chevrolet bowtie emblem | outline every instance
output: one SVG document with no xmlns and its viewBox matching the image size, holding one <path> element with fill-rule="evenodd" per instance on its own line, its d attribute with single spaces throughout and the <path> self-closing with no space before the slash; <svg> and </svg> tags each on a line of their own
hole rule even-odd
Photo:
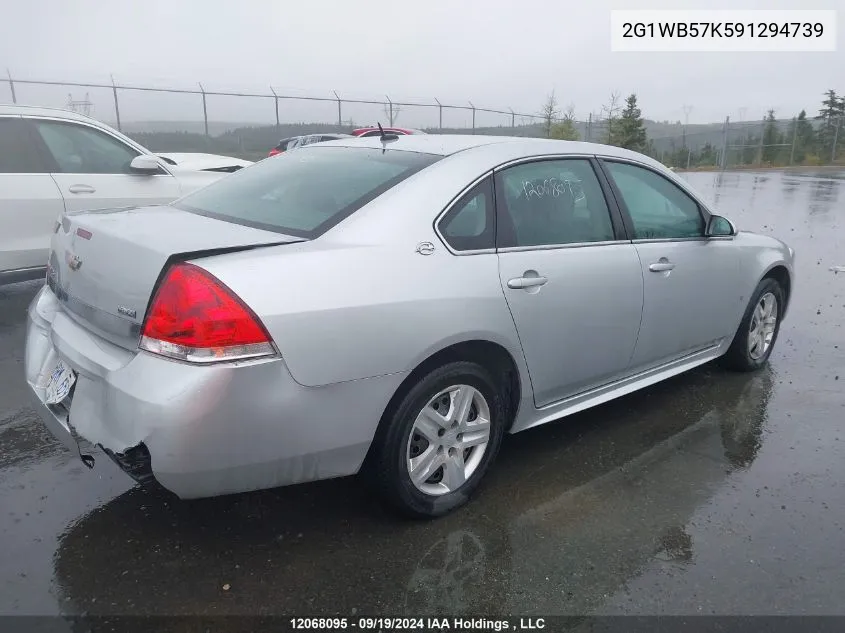
<svg viewBox="0 0 845 633">
<path fill-rule="evenodd" d="M 68 266 L 70 270 L 75 271 L 79 269 L 82 264 L 82 260 L 76 255 L 67 251 L 66 256 L 66 261 Z"/>
</svg>

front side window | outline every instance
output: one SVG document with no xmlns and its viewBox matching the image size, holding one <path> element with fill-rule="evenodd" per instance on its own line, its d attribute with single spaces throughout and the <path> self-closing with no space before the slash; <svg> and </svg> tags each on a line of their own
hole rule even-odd
<svg viewBox="0 0 845 633">
<path fill-rule="evenodd" d="M 589 160 L 583 159 L 540 160 L 503 169 L 497 182 L 497 203 L 500 207 L 498 232 L 500 247 L 517 246 L 561 245 L 577 243 L 610 241 L 615 238 L 609 210 L 602 190 Z"/>
<path fill-rule="evenodd" d="M 90 127 L 78 124 L 53 121 L 34 121 L 36 129 L 62 173 L 89 174 L 131 174 L 130 163 L 140 153 L 114 138 Z"/>
<path fill-rule="evenodd" d="M 648 169 L 627 163 L 605 162 L 607 169 L 620 192 L 633 224 L 634 232 L 633 239 L 679 239 L 703 237 L 705 229 L 705 223 L 697 203 L 676 185 L 667 179 Z"/>
<path fill-rule="evenodd" d="M 307 238 L 318 236 L 406 178 L 437 161 L 439 156 L 419 153 L 365 148 L 336 147 L 314 144 L 293 152 L 280 154 L 272 160 L 261 161 L 182 198 L 174 205 L 181 209 L 230 222 Z"/>
<path fill-rule="evenodd" d="M 444 238 L 451 247 L 458 251 L 486 249 L 495 247 L 495 215 L 492 190 L 492 178 L 486 178 L 463 196 L 449 211 L 440 222 L 439 227 Z"/>
</svg>

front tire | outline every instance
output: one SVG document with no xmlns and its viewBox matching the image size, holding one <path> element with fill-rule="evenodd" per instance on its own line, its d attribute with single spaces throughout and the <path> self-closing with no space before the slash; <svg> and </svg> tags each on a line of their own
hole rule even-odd
<svg viewBox="0 0 845 633">
<path fill-rule="evenodd" d="M 487 369 L 474 362 L 459 361 L 449 363 L 433 370 L 412 386 L 383 422 L 384 426 L 375 440 L 371 466 L 373 482 L 384 499 L 401 512 L 414 518 L 430 518 L 445 514 L 466 503 L 497 455 L 505 429 L 507 410 L 502 388 Z"/>
<path fill-rule="evenodd" d="M 767 362 L 777 339 L 781 322 L 781 316 L 785 305 L 783 289 L 777 281 L 771 278 L 766 278 L 761 281 L 751 299 L 730 348 L 723 358 L 723 364 L 733 370 L 746 372 L 758 370 Z"/>
</svg>

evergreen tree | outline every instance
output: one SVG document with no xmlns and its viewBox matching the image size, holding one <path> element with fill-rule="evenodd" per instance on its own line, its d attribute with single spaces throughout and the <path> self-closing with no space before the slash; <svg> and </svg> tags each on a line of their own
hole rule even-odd
<svg viewBox="0 0 845 633">
<path fill-rule="evenodd" d="M 802 110 L 790 125 L 785 142 L 794 143 L 794 151 L 791 147 L 789 150 L 791 154 L 793 163 L 798 164 L 802 163 L 806 160 L 807 155 L 815 152 L 815 133 L 812 125 L 807 118 L 805 110 Z"/>
<path fill-rule="evenodd" d="M 845 114 L 845 98 L 837 96 L 835 89 L 826 91 L 826 97 L 822 102 L 822 107 L 819 111 L 819 115 L 816 118 L 822 121 L 820 129 L 818 131 L 818 147 L 821 153 L 822 161 L 830 161 L 835 136 L 837 128 Z"/>
<path fill-rule="evenodd" d="M 610 144 L 636 151 L 641 151 L 646 148 L 647 136 L 640 108 L 638 107 L 636 94 L 631 94 L 626 100 L 626 104 L 610 135 Z"/>
<path fill-rule="evenodd" d="M 580 136 L 577 130 L 573 119 L 565 118 L 565 119 L 552 125 L 550 136 L 552 139 L 576 141 L 580 140 Z"/>
<path fill-rule="evenodd" d="M 755 136 L 749 131 L 745 138 L 743 139 L 741 153 L 739 163 L 745 165 L 750 165 L 754 163 L 756 158 L 757 152 L 759 145 L 759 137 Z"/>
<path fill-rule="evenodd" d="M 716 165 L 717 160 L 716 151 L 711 143 L 707 142 L 697 155 L 693 157 L 696 165 Z"/>
<path fill-rule="evenodd" d="M 779 132 L 774 112 L 775 111 L 770 109 L 767 114 L 764 120 L 765 121 L 763 134 L 762 163 L 775 164 L 780 148 L 778 146 L 782 141 L 781 133 Z"/>
</svg>

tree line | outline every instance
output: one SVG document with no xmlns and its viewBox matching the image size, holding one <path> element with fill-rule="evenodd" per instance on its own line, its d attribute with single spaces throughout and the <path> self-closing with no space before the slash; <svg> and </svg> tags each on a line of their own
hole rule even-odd
<svg viewBox="0 0 845 633">
<path fill-rule="evenodd" d="M 591 140 L 629 149 L 651 156 L 672 167 L 685 168 L 746 165 L 751 166 L 818 165 L 840 163 L 845 157 L 845 96 L 840 96 L 832 89 L 826 92 L 816 115 L 810 117 L 804 109 L 790 120 L 777 120 L 774 109 L 769 109 L 763 121 L 757 124 L 727 125 L 722 144 L 707 142 L 698 147 L 692 147 L 685 134 L 681 139 L 654 139 L 648 137 L 643 116 L 635 93 L 628 96 L 622 106 L 618 93 L 613 93 L 608 102 L 602 109 L 603 118 L 595 123 L 598 132 L 591 134 Z M 581 140 L 574 116 L 574 107 L 570 105 L 562 113 L 553 91 L 548 97 L 541 111 L 545 137 L 564 140 Z"/>
</svg>

